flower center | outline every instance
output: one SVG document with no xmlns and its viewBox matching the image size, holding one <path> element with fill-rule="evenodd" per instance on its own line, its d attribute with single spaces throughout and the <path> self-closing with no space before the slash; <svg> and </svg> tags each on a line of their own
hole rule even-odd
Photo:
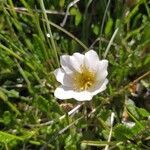
<svg viewBox="0 0 150 150">
<path fill-rule="evenodd" d="M 73 77 L 74 81 L 74 86 L 75 90 L 84 91 L 84 90 L 88 90 L 95 82 L 95 72 L 93 72 L 87 68 L 86 67 L 82 67 L 81 73 L 76 72 L 76 74 L 75 72 Z"/>
</svg>

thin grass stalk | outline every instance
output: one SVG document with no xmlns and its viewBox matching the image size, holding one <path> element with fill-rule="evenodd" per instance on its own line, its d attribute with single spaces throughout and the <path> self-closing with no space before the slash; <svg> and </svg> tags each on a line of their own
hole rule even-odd
<svg viewBox="0 0 150 150">
<path fill-rule="evenodd" d="M 65 15 L 65 16 L 61 24 L 60 24 L 62 27 L 66 24 L 67 18 L 69 14 L 69 9 L 73 6 L 78 2 L 81 0 L 74 0 L 72 3 L 71 1 L 67 7 L 67 9 Z"/>
<path fill-rule="evenodd" d="M 89 48 L 75 36 L 71 33 L 66 30 L 60 26 L 56 24 L 51 21 L 47 22 L 52 26 L 61 31 L 70 37 L 75 41 L 82 47 L 87 51 Z M 25 13 L 26 10 L 22 9 L 24 10 L 21 10 L 17 13 L 21 13 L 25 15 L 32 16 L 33 16 L 33 14 Z M 44 21 L 47 21 L 43 19 L 41 19 Z"/>
<path fill-rule="evenodd" d="M 100 36 L 98 37 L 100 37 L 99 44 L 99 54 L 100 56 L 101 43 L 101 38 L 103 31 L 104 25 L 106 18 L 106 14 L 107 14 L 110 3 L 111 0 L 108 0 L 104 14 L 103 18 L 100 32 Z"/>
<path fill-rule="evenodd" d="M 59 26 L 56 24 L 50 21 L 49 20 L 49 24 L 63 32 L 67 35 L 73 39 L 75 40 L 73 41 L 75 41 L 87 51 L 88 49 L 89 48 L 76 37 L 72 34 L 60 26 Z"/>
<path fill-rule="evenodd" d="M 37 30 L 37 31 L 39 35 L 40 41 L 39 42 L 42 48 L 43 53 L 43 57 L 46 57 L 44 58 L 46 62 L 49 58 L 49 55 L 44 44 L 45 38 L 41 29 L 38 17 L 37 16 L 36 14 L 34 19 Z M 33 16 L 32 15 L 32 17 L 33 17 Z"/>
<path fill-rule="evenodd" d="M 56 61 L 56 62 L 59 67 L 59 60 L 56 47 L 52 33 L 51 28 L 49 24 L 48 18 L 46 12 L 45 7 L 43 1 L 44 0 L 40 0 L 40 4 L 44 15 L 44 17 L 46 21 L 48 31 L 50 35 L 50 38 L 52 46 L 54 50 Z"/>
<path fill-rule="evenodd" d="M 23 77 L 27 84 L 28 89 L 30 93 L 33 93 L 31 86 L 31 83 L 26 75 L 24 71 L 16 59 L 15 60 L 15 61 L 19 70 L 20 73 Z"/>
<path fill-rule="evenodd" d="M 6 93 L 7 94 L 8 93 L 6 89 L 0 87 L 0 98 L 2 100 L 9 106 L 11 110 L 15 112 L 17 115 L 21 115 L 21 114 L 17 108 L 14 106 L 16 105 L 14 105 L 9 101 L 7 97 L 4 97 L 1 93 L 2 92 Z"/>
<path fill-rule="evenodd" d="M 144 2 L 144 4 L 146 8 L 149 19 L 150 19 L 150 9 L 146 1 L 146 0 Z"/>
<path fill-rule="evenodd" d="M 118 27 L 113 34 L 109 43 L 107 47 L 103 57 L 106 58 L 107 55 L 109 50 L 110 50 L 110 48 L 116 35 L 119 29 Z"/>
<path fill-rule="evenodd" d="M 7 52 L 8 54 L 9 55 L 10 55 L 17 59 L 21 61 L 23 61 L 23 59 L 18 55 L 14 52 L 12 52 L 14 51 L 10 49 L 1 44 L 0 43 L 0 48 L 1 48 Z"/>
<path fill-rule="evenodd" d="M 9 3 L 11 8 L 13 17 L 17 19 L 17 15 L 13 4 L 12 0 L 8 0 Z"/>
<path fill-rule="evenodd" d="M 111 125 L 109 134 L 108 138 L 108 142 L 112 141 L 111 140 L 113 127 L 114 119 L 114 117 L 115 115 L 113 111 L 111 114 L 111 124 L 109 125 Z M 108 143 L 105 147 L 105 150 L 109 150 L 109 146 Z"/>
</svg>

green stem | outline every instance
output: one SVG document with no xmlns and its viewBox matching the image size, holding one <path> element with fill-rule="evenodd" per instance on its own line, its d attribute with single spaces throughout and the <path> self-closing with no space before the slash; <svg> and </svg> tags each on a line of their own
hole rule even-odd
<svg viewBox="0 0 150 150">
<path fill-rule="evenodd" d="M 9 52 L 7 53 L 13 56 L 17 59 L 21 61 L 23 61 L 23 59 L 18 55 L 10 49 L 1 44 L 0 43 L 0 48 L 1 48 L 7 52 Z"/>
<path fill-rule="evenodd" d="M 66 30 L 54 23 L 50 21 L 49 20 L 49 24 L 63 32 L 69 36 L 73 39 L 81 46 L 86 50 L 88 50 L 88 47 L 83 43 L 76 37 L 72 34 Z"/>
<path fill-rule="evenodd" d="M 50 35 L 50 38 L 52 46 L 54 50 L 55 56 L 57 63 L 58 67 L 59 65 L 59 61 L 56 47 L 53 37 L 51 29 L 49 23 L 48 19 L 45 8 L 43 1 L 44 0 L 40 0 L 40 4 L 44 15 L 44 17 L 46 21 L 47 28 Z"/>
<path fill-rule="evenodd" d="M 31 84 L 29 80 L 28 79 L 28 78 L 24 72 L 22 68 L 18 62 L 19 61 L 15 60 L 16 63 L 20 73 L 23 77 L 27 84 L 29 92 L 32 93 L 33 93 L 31 86 Z"/>
</svg>

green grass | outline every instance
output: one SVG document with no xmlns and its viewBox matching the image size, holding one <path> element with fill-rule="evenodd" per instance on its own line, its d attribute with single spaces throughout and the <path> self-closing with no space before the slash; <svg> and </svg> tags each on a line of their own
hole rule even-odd
<svg viewBox="0 0 150 150">
<path fill-rule="evenodd" d="M 54 149 L 64 149 L 68 150 L 85 149 L 103 149 L 109 147 L 111 149 L 131 149 L 133 150 L 150 149 L 150 120 L 147 119 L 150 114 L 149 93 L 150 73 L 149 69 L 150 63 L 150 2 L 145 0 L 121 1 L 116 0 L 112 1 L 100 0 L 80 0 L 69 9 L 69 14 L 64 26 L 59 26 L 63 21 L 68 6 L 71 0 L 50 0 L 28 1 L 22 0 L 18 1 L 8 0 L 1 0 L 0 3 L 0 131 L 0 149 L 5 150 L 22 150 L 35 149 L 39 150 Z M 106 90 L 93 98 L 91 102 L 80 103 L 74 100 L 68 100 L 62 101 L 55 98 L 53 94 L 58 84 L 53 74 L 54 70 L 59 67 L 59 57 L 64 54 L 72 54 L 76 52 L 84 53 L 90 49 L 93 49 L 98 52 L 101 59 L 106 58 L 109 62 L 108 73 L 109 83 Z M 113 111 L 115 115 L 111 136 L 110 117 Z M 135 123 L 134 127 L 130 128 L 123 124 L 122 120 Z M 79 105 L 78 109 L 75 114 L 67 113 L 77 106 Z"/>
</svg>

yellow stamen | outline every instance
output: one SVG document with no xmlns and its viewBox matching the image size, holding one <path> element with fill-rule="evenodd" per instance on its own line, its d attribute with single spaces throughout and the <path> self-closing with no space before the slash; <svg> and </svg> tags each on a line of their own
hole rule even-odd
<svg viewBox="0 0 150 150">
<path fill-rule="evenodd" d="M 93 72 L 86 67 L 81 67 L 81 73 L 78 72 L 74 73 L 73 80 L 74 78 L 74 86 L 75 90 L 77 90 L 81 91 L 88 90 L 95 82 L 95 74 L 94 70 Z"/>
</svg>

